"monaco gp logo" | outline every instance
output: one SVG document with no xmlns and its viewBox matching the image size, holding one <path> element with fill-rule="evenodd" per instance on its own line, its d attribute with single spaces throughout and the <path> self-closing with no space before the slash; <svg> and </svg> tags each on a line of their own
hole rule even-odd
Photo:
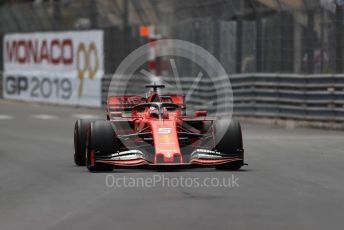
<svg viewBox="0 0 344 230">
<path fill-rule="evenodd" d="M 41 64 L 43 63 L 53 65 L 72 65 L 74 57 L 73 50 L 73 43 L 72 39 L 66 38 L 67 39 L 37 40 L 29 40 L 23 39 L 6 41 L 5 50 L 5 63 L 15 63 L 23 65 Z"/>
<path fill-rule="evenodd" d="M 22 67 L 31 68 L 35 71 L 39 71 L 42 69 L 50 69 L 53 73 L 55 69 L 54 68 L 60 67 L 59 71 L 64 70 L 70 70 L 71 71 L 76 70 L 79 82 L 78 95 L 80 98 L 83 94 L 84 78 L 94 79 L 100 67 L 100 55 L 96 43 L 92 41 L 87 42 L 83 41 L 75 41 L 75 39 L 66 37 L 68 38 L 37 39 L 27 38 L 5 40 L 4 60 L 6 66 L 12 66 L 14 70 L 17 66 Z"/>
</svg>

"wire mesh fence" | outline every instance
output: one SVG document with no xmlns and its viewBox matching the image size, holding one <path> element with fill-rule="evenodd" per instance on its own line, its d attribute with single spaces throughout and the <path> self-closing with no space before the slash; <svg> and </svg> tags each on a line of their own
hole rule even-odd
<svg viewBox="0 0 344 230">
<path fill-rule="evenodd" d="M 105 45 L 110 52 L 119 53 L 116 57 L 108 56 L 104 63 L 114 63 L 108 65 L 109 72 L 116 68 L 117 62 L 111 59 L 120 59 L 136 47 L 148 41 L 141 38 L 139 32 L 139 27 L 143 25 L 152 25 L 161 38 L 176 38 L 186 40 L 202 46 L 219 59 L 229 73 L 271 72 L 292 73 L 343 73 L 344 56 L 343 41 L 343 1 L 339 0 L 187 0 L 60 0 L 40 3 L 36 2 L 30 3 L 6 4 L 0 7 L 0 33 L 66 30 L 97 29 L 113 30 L 112 36 L 107 37 Z M 116 52 L 120 46 L 121 52 Z"/>
</svg>

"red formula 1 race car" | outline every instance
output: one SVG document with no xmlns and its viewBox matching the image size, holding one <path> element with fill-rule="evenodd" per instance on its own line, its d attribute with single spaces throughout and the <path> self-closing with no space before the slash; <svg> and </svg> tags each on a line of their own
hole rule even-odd
<svg viewBox="0 0 344 230">
<path fill-rule="evenodd" d="M 109 96 L 107 100 L 106 111 L 107 120 L 91 120 L 81 119 L 76 122 L 74 132 L 74 145 L 75 149 L 74 160 L 77 166 L 85 166 L 91 171 L 110 171 L 115 167 L 136 167 L 141 166 L 161 168 L 176 167 L 192 167 L 196 166 L 207 167 L 211 166 L 220 169 L 239 170 L 244 164 L 244 154 L 241 129 L 239 122 L 234 120 L 219 120 L 207 116 L 207 111 L 197 111 L 191 116 L 185 116 L 184 96 L 176 95 L 160 95 L 157 89 L 165 87 L 162 85 L 146 85 L 152 89 L 147 97 L 135 96 Z"/>
</svg>

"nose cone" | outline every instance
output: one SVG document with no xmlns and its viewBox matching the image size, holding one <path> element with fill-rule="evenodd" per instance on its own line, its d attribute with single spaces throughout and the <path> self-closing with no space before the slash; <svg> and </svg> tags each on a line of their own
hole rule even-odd
<svg viewBox="0 0 344 230">
<path fill-rule="evenodd" d="M 182 158 L 180 153 L 162 153 L 164 154 L 159 153 L 157 155 L 156 153 L 155 162 L 156 164 L 171 163 L 182 163 Z"/>
<path fill-rule="evenodd" d="M 180 151 L 177 132 L 176 123 L 174 120 L 158 120 L 156 121 L 151 121 L 151 127 L 154 141 L 155 153 L 155 163 L 181 163 L 181 159 L 182 159 Z"/>
</svg>

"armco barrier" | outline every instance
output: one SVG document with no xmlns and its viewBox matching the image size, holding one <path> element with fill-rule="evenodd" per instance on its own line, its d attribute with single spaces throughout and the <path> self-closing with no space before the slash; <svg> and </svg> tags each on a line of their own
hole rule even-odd
<svg viewBox="0 0 344 230">
<path fill-rule="evenodd" d="M 0 99 L 4 98 L 3 97 L 3 74 L 0 70 Z"/>
<path fill-rule="evenodd" d="M 233 91 L 234 99 L 234 115 L 242 117 L 265 118 L 288 119 L 313 122 L 329 122 L 344 123 L 344 75 L 334 75 L 330 74 L 314 75 L 282 74 L 265 74 L 245 74 L 231 75 L 230 79 Z M 213 90 L 209 90 L 208 83 L 204 81 L 197 89 L 194 94 L 192 103 L 197 106 L 203 103 L 214 95 Z M 109 87 L 109 82 L 110 76 L 103 79 L 103 104 L 105 100 Z M 185 89 L 190 88 L 195 78 L 181 78 L 181 83 Z M 134 82 L 129 88 L 135 89 L 142 86 Z"/>
<path fill-rule="evenodd" d="M 234 94 L 235 106 L 235 114 L 239 116 L 262 117 L 267 117 L 285 119 L 293 119 L 309 121 L 328 122 L 344 122 L 344 75 L 301 75 L 279 74 L 248 74 L 244 75 L 232 75 L 231 80 Z"/>
</svg>

